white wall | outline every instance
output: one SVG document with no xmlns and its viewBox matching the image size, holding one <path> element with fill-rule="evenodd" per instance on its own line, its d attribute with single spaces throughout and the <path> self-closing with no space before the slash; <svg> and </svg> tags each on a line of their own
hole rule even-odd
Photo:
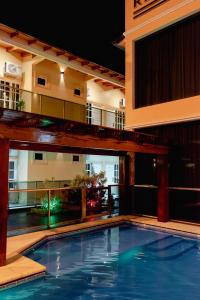
<svg viewBox="0 0 200 300">
<path fill-rule="evenodd" d="M 16 64 L 20 66 L 22 66 L 22 61 L 19 55 L 15 55 L 10 52 L 6 51 L 6 49 L 2 47 L 0 47 L 0 77 L 5 79 L 7 81 L 11 81 L 17 83 L 21 83 L 21 78 L 14 77 L 8 76 L 4 76 L 5 64 L 5 62 L 10 62 Z"/>
<path fill-rule="evenodd" d="M 18 160 L 17 177 L 17 181 L 27 181 L 28 177 L 28 151 L 18 151 Z"/>
<path fill-rule="evenodd" d="M 73 154 L 52 153 L 48 152 L 44 153 L 44 158 L 46 159 L 42 161 L 36 160 L 34 160 L 34 152 L 30 151 L 29 153 L 28 176 L 28 181 L 43 181 L 46 179 L 52 180 L 52 176 L 54 180 L 72 180 L 76 175 L 81 174 L 82 174 L 85 169 L 85 159 L 83 155 L 80 155 L 80 161 L 78 162 L 72 162 Z"/>
<path fill-rule="evenodd" d="M 101 108 L 109 109 L 110 108 L 119 108 L 119 103 L 121 99 L 125 97 L 124 93 L 119 89 L 114 89 L 110 87 L 106 87 L 99 83 L 96 83 L 93 79 L 87 81 L 87 88 L 88 92 L 87 99 L 88 101 L 92 102 L 98 106 L 101 106 Z"/>
</svg>

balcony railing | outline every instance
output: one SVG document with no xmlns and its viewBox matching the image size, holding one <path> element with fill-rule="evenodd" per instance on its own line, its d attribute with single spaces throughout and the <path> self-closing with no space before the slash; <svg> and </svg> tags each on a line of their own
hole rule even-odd
<svg viewBox="0 0 200 300">
<path fill-rule="evenodd" d="M 104 216 L 109 216 L 113 214 L 118 214 L 120 195 L 120 185 L 111 185 L 111 186 L 91 188 L 85 188 L 79 189 L 71 187 L 55 188 L 57 187 L 49 188 L 15 189 L 9 190 L 8 230 L 10 234 L 18 234 L 24 230 L 27 231 L 32 231 L 43 228 L 54 227 L 70 224 L 71 222 L 78 223 L 88 218 Z M 10 206 L 11 199 L 17 199 L 15 205 Z"/>
<path fill-rule="evenodd" d="M 37 114 L 51 116 L 69 120 L 82 122 L 90 124 L 98 125 L 108 127 L 120 129 L 124 129 L 124 122 L 125 116 L 124 112 L 119 110 L 111 111 L 98 108 L 94 107 L 90 104 L 84 105 L 65 100 L 24 90 L 15 88 L 11 86 L 0 85 L 0 107 L 17 110 L 22 110 L 26 112 L 36 113 Z M 20 102 L 25 104 L 20 106 Z"/>
</svg>

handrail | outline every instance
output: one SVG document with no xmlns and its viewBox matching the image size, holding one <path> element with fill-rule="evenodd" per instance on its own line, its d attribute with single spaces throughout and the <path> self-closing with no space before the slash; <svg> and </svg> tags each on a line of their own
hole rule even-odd
<svg viewBox="0 0 200 300">
<path fill-rule="evenodd" d="M 169 190 L 178 190 L 193 191 L 199 191 L 200 193 L 200 188 L 184 187 L 168 187 Z M 134 187 L 149 188 L 156 188 L 154 189 L 158 188 L 158 186 L 152 185 L 141 185 L 138 184 L 134 185 Z"/>
<path fill-rule="evenodd" d="M 61 101 L 75 104 L 83 106 L 86 108 L 86 105 L 85 104 L 77 103 L 69 100 L 61 99 L 63 98 L 54 97 L 52 96 L 39 93 L 38 93 L 31 91 L 19 88 L 20 89 L 16 88 L 15 88 L 11 86 L 9 86 L 9 90 L 8 90 L 4 90 L 7 91 L 12 90 L 10 91 L 20 92 L 24 92 L 32 94 L 32 95 L 36 95 L 40 97 L 46 97 L 54 99 Z M 116 110 L 124 112 L 122 111 L 124 110 L 122 110 L 118 108 L 113 107 L 113 110 L 110 109 L 110 110 L 105 109 L 97 107 L 93 107 L 96 109 L 107 112 L 114 113 L 115 113 Z"/>
<path fill-rule="evenodd" d="M 88 110 L 87 103 L 78 103 L 73 101 L 73 99 L 70 100 L 54 97 L 50 95 L 46 95 L 37 93 L 23 89 L 10 86 L 5 89 L 4 85 L 0 84 L 1 90 L 9 93 L 8 98 L 4 98 L 0 99 L 3 103 L 4 108 L 12 109 L 17 110 L 23 110 L 27 112 L 32 112 L 32 109 L 34 109 L 34 112 L 41 115 L 45 114 L 48 116 L 52 116 L 52 112 L 46 112 L 42 109 L 45 107 L 44 103 L 45 99 L 52 101 L 55 105 L 58 104 L 60 109 L 58 111 L 56 115 L 63 119 L 70 119 L 72 116 L 72 120 L 76 120 L 75 116 L 70 115 L 70 110 L 65 106 L 75 105 L 80 108 L 81 112 L 80 120 L 79 121 L 84 123 L 89 124 L 87 113 Z M 92 106 L 91 110 L 99 110 L 101 114 L 100 120 L 98 125 L 105 126 L 109 128 L 113 128 L 124 129 L 125 113 L 122 109 L 115 107 L 108 109 L 110 110 Z M 25 108 L 21 109 L 16 105 L 22 98 L 25 104 Z M 112 114 L 112 118 L 116 121 L 113 121 L 113 125 L 107 123 L 110 114 Z M 122 119 L 118 120 L 118 114 L 122 114 Z M 32 105 L 30 105 L 34 99 L 35 104 L 32 108 Z M 13 94 L 17 95 L 17 98 L 13 99 Z M 88 100 L 84 98 L 85 102 Z M 91 124 L 96 124 L 92 122 Z"/>
<path fill-rule="evenodd" d="M 169 189 L 174 190 L 179 190 L 194 191 L 199 191 L 200 193 L 200 188 L 185 187 L 169 187 Z"/>
<path fill-rule="evenodd" d="M 89 190 L 91 189 L 94 190 L 102 190 L 107 189 L 110 187 L 108 186 L 101 186 L 99 187 L 88 187 L 84 189 Z"/>
<path fill-rule="evenodd" d="M 86 202 L 87 196 L 87 191 L 92 190 L 107 190 L 108 192 L 107 206 L 106 211 L 105 211 L 98 215 L 105 215 L 106 212 L 110 216 L 112 212 L 112 201 L 111 186 L 107 185 L 109 186 L 104 186 L 88 188 L 72 187 L 74 186 L 69 187 L 57 188 L 51 188 L 31 189 L 13 189 L 8 191 L 9 193 L 38 192 L 47 192 L 48 207 L 47 208 L 48 223 L 48 227 L 51 227 L 51 221 L 50 223 L 51 213 L 51 207 L 50 209 L 51 203 L 51 198 L 53 194 L 51 193 L 54 191 L 61 191 L 79 189 L 81 192 L 81 204 L 80 202 L 81 210 L 81 219 L 84 220 L 87 216 L 87 200 Z"/>
<path fill-rule="evenodd" d="M 76 189 L 74 188 L 78 189 L 82 189 L 81 188 L 75 187 L 64 187 L 62 188 L 50 188 L 34 189 L 9 189 L 8 192 L 33 192 L 48 191 L 54 191 L 65 190 Z"/>
<path fill-rule="evenodd" d="M 132 186 L 137 187 L 150 188 L 158 188 L 158 186 L 145 184 L 138 185 L 140 184 L 136 184 Z"/>
</svg>

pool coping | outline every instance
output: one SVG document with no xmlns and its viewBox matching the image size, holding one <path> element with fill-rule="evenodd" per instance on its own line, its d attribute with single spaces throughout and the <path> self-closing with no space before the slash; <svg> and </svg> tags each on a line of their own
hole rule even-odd
<svg viewBox="0 0 200 300">
<path fill-rule="evenodd" d="M 156 218 L 143 216 L 129 215 L 125 215 L 121 216 L 117 216 L 110 218 L 92 221 L 55 228 L 41 231 L 28 233 L 23 235 L 10 237 L 8 238 L 7 257 L 7 265 L 0 268 L 0 291 L 36 279 L 46 275 L 46 267 L 24 256 L 28 251 L 50 239 L 61 237 L 68 233 L 71 234 L 82 231 L 88 231 L 97 229 L 109 225 L 111 226 L 119 224 L 123 222 L 130 222 L 133 224 L 141 226 L 144 228 L 151 228 L 163 231 L 172 232 L 173 234 L 177 234 L 191 238 L 195 238 L 200 239 L 200 226 L 195 224 L 176 222 L 170 221 L 165 223 L 161 222 L 158 222 Z"/>
</svg>

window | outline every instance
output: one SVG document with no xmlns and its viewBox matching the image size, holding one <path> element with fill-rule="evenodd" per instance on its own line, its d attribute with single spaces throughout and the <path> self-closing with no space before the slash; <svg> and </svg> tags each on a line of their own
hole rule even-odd
<svg viewBox="0 0 200 300">
<path fill-rule="evenodd" d="M 106 110 L 102 110 L 103 116 L 103 123 L 102 125 L 107 127 L 114 128 L 115 128 L 115 112 Z"/>
<path fill-rule="evenodd" d="M 116 110 L 115 113 L 115 128 L 118 129 L 124 130 L 122 129 L 124 129 L 125 121 L 125 113 L 122 111 L 120 111 Z"/>
<path fill-rule="evenodd" d="M 9 161 L 9 180 L 16 180 L 16 161 Z"/>
<path fill-rule="evenodd" d="M 87 175 L 90 176 L 91 174 L 91 163 L 86 163 L 86 170 L 85 170 Z"/>
<path fill-rule="evenodd" d="M 73 162 L 79 162 L 79 155 L 73 155 Z"/>
<path fill-rule="evenodd" d="M 92 124 L 92 104 L 91 103 L 87 103 L 86 106 L 86 120 L 88 124 Z"/>
<path fill-rule="evenodd" d="M 2 107 L 12 109 L 16 109 L 16 104 L 19 100 L 20 96 L 19 84 L 14 83 L 2 80 L 0 80 L 0 107 Z"/>
<path fill-rule="evenodd" d="M 37 84 L 40 85 L 45 86 L 46 84 L 46 79 L 43 77 L 38 77 L 37 80 Z"/>
<path fill-rule="evenodd" d="M 16 183 L 13 181 L 16 181 L 17 176 L 16 161 L 14 160 L 10 160 L 9 163 L 8 178 L 9 182 L 8 185 L 9 189 L 17 188 L 16 187 Z"/>
<path fill-rule="evenodd" d="M 36 153 L 38 152 L 34 153 L 34 159 L 36 160 L 40 160 L 40 161 L 44 159 L 43 157 L 43 153 Z"/>
<path fill-rule="evenodd" d="M 88 124 L 98 125 L 102 125 L 102 109 L 95 107 L 90 103 L 87 103 L 86 108 L 86 119 Z"/>
<path fill-rule="evenodd" d="M 117 183 L 118 185 L 119 181 L 119 164 L 114 164 L 114 183 Z"/>
<path fill-rule="evenodd" d="M 74 95 L 80 96 L 81 94 L 81 92 L 79 88 L 75 88 L 74 91 Z"/>
</svg>

